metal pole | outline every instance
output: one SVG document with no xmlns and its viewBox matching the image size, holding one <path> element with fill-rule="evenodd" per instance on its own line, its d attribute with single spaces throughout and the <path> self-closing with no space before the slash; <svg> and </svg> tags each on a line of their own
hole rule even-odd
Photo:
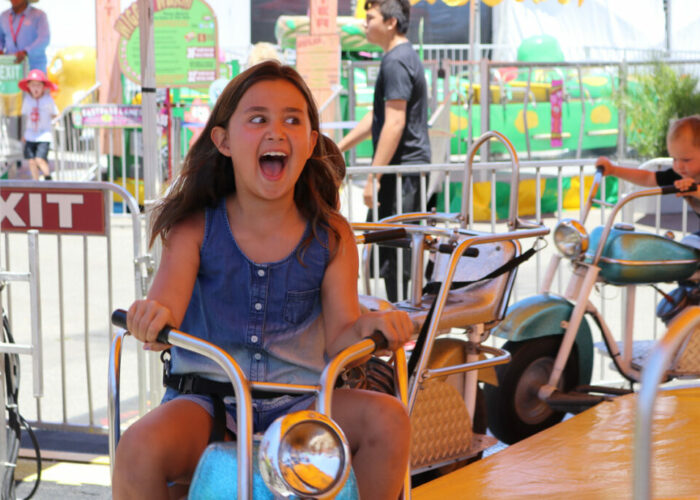
<svg viewBox="0 0 700 500">
<path fill-rule="evenodd" d="M 157 146 L 158 142 L 156 118 L 158 113 L 156 103 L 156 88 L 153 33 L 153 0 L 139 0 L 139 16 L 140 38 L 142 107 L 143 126 L 142 130 L 143 140 L 144 194 L 146 207 L 155 200 L 159 194 L 162 181 L 162 176 L 158 167 L 158 151 Z"/>
</svg>

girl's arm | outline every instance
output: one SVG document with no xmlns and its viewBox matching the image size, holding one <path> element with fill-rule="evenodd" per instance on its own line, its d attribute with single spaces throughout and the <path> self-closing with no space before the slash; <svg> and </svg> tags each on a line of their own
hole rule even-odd
<svg viewBox="0 0 700 500">
<path fill-rule="evenodd" d="M 180 222 L 171 230 L 163 247 L 160 265 L 146 299 L 135 301 L 129 309 L 127 316 L 127 325 L 130 332 L 138 339 L 144 342 L 144 350 L 161 350 L 168 347 L 155 341 L 158 333 L 166 324 L 177 327 L 181 324 L 191 297 L 200 262 L 200 249 L 204 234 L 204 214 L 200 213 Z"/>
<path fill-rule="evenodd" d="M 333 356 L 345 348 L 369 336 L 376 330 L 380 330 L 388 340 L 390 349 L 395 350 L 407 341 L 413 331 L 413 326 L 408 314 L 402 311 L 381 311 L 361 314 L 357 290 L 358 268 L 358 253 L 352 230 L 343 218 L 333 225 L 340 231 L 341 238 L 335 256 L 327 268 L 322 284 L 321 295 L 323 320 L 326 343 L 326 351 L 329 356 Z"/>
</svg>

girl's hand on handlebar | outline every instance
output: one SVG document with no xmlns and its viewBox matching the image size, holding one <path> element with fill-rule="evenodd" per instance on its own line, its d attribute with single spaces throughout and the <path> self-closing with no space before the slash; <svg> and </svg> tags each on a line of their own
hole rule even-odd
<svg viewBox="0 0 700 500">
<path fill-rule="evenodd" d="M 413 332 L 413 324 L 408 314 L 403 311 L 392 310 L 390 311 L 376 311 L 365 313 L 361 318 L 361 337 L 369 337 L 376 330 L 381 331 L 387 341 L 389 350 L 393 351 L 403 346 L 410 338 Z"/>
<path fill-rule="evenodd" d="M 170 347 L 169 345 L 160 343 L 156 341 L 157 335 L 165 326 L 174 324 L 170 310 L 155 300 L 137 300 L 132 304 L 127 313 L 127 328 L 133 336 L 144 343 L 143 350 L 161 351 Z"/>
</svg>

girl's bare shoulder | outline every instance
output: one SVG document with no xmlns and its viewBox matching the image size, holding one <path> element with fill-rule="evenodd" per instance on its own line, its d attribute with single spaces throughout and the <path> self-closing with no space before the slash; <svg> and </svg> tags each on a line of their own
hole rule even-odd
<svg viewBox="0 0 700 500">
<path fill-rule="evenodd" d="M 175 224 L 170 231 L 165 242 L 166 246 L 175 245 L 191 245 L 195 244 L 197 248 L 201 247 L 204 236 L 205 226 L 205 211 L 198 211 Z"/>
</svg>

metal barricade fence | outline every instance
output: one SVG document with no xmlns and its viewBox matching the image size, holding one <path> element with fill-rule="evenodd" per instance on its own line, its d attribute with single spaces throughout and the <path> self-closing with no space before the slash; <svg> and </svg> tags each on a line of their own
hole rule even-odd
<svg viewBox="0 0 700 500">
<path fill-rule="evenodd" d="M 32 394 L 29 382 L 20 386 L 20 406 L 25 417 L 37 428 L 107 433 L 107 383 L 106 370 L 113 331 L 110 321 L 111 311 L 116 307 L 128 306 L 134 299 L 143 297 L 150 284 L 154 264 L 145 249 L 143 217 L 134 198 L 121 187 L 102 182 L 50 182 L 1 180 L 0 185 L 0 222 L 3 232 L 0 242 L 0 266 L 4 269 L 22 269 L 27 267 L 25 242 L 27 230 L 39 230 L 41 326 L 43 346 L 44 395 Z M 150 406 L 158 404 L 162 391 L 160 380 L 160 362 L 157 355 L 138 349 L 124 356 L 125 391 L 123 422 L 144 413 Z M 2 298 L 18 343 L 27 337 L 33 317 L 26 291 L 10 284 Z M 113 215 L 111 209 L 113 195 L 121 195 L 129 209 L 129 214 Z M 22 366 L 23 381 L 34 378 L 25 362 Z M 35 399 L 34 409 L 27 404 L 33 395 Z"/>
<path fill-rule="evenodd" d="M 97 94 L 100 84 L 96 83 L 71 105 L 66 107 L 57 117 L 52 120 L 54 156 L 55 160 L 55 175 L 57 179 L 65 181 L 84 181 L 99 180 L 100 168 L 100 157 L 99 142 L 93 130 L 76 128 L 74 122 L 74 113 L 81 105 L 96 102 Z"/>
<path fill-rule="evenodd" d="M 4 269 L 26 268 L 23 232 L 32 228 L 40 229 L 41 291 L 43 344 L 46 387 L 43 397 L 35 397 L 35 409 L 23 413 L 39 428 L 106 433 L 106 366 L 112 332 L 108 317 L 113 308 L 127 305 L 146 294 L 155 264 L 145 250 L 143 221 L 136 200 L 120 186 L 99 182 L 82 183 L 64 182 L 0 181 L 0 223 L 14 225 L 13 231 L 4 230 L 0 243 L 0 263 Z M 579 217 L 578 210 L 565 207 L 563 183 L 574 178 L 578 184 L 565 197 L 573 197 L 580 207 L 585 196 L 586 177 L 593 173 L 594 159 L 521 161 L 521 189 L 531 190 L 529 213 L 538 221 L 551 218 L 550 228 L 563 216 Z M 441 164 L 383 167 L 349 167 L 342 187 L 341 210 L 350 221 L 365 221 L 368 214 L 361 197 L 363 181 L 369 172 L 395 172 L 399 178 L 408 173 L 416 173 L 421 176 L 422 207 L 426 208 L 429 184 L 441 186 L 443 201 L 450 206 L 450 183 L 462 181 L 464 168 L 460 163 Z M 160 364 L 155 354 L 142 352 L 133 342 L 128 344 L 134 352 L 124 354 L 122 416 L 125 424 L 159 402 L 161 393 Z M 552 244 L 520 269 L 512 302 L 537 292 Z M 491 205 L 496 207 L 509 196 L 498 188 L 502 169 L 510 168 L 506 162 L 484 162 L 475 165 L 475 182 L 487 190 Z M 3 298 L 17 336 L 30 331 L 31 314 L 27 309 L 28 298 L 25 292 L 12 288 Z M 89 205 L 87 198 L 95 191 L 100 194 L 99 201 L 88 211 L 104 218 L 104 230 L 73 228 L 69 222 L 76 224 L 79 204 Z M 611 299 L 603 290 L 600 296 L 600 309 L 614 328 L 617 317 L 622 328 L 622 303 L 619 297 Z M 543 213 L 540 206 L 545 181 L 557 183 L 557 209 L 552 213 Z M 492 209 L 486 219 L 470 220 L 472 227 L 492 232 L 506 229 Z M 113 193 L 122 196 L 130 214 L 116 215 L 111 212 Z M 617 377 L 600 357 L 598 379 L 604 381 Z M 660 203 L 656 205 L 654 218 L 644 223 L 661 231 Z M 21 405 L 31 398 L 30 384 L 21 386 Z M 605 219 L 605 208 L 600 208 L 600 217 L 589 217 L 590 225 L 596 225 Z M 682 231 L 687 232 L 688 222 L 686 212 L 682 211 Z M 373 292 L 380 296 L 384 293 L 376 279 Z M 638 214 L 627 213 L 622 220 L 633 221 Z M 560 275 L 558 279 L 560 293 L 567 277 Z M 650 317 L 636 318 L 648 327 Z M 28 368 L 24 366 L 25 381 L 30 376 Z"/>
</svg>

